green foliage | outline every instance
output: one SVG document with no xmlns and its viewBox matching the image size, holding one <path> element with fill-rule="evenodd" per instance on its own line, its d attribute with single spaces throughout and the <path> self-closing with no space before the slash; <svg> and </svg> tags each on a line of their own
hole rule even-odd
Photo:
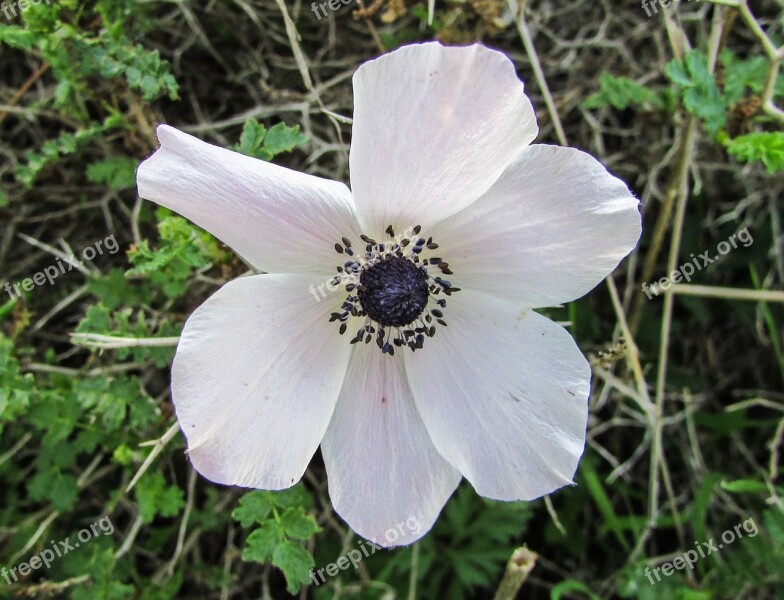
<svg viewBox="0 0 784 600">
<path fill-rule="evenodd" d="M 600 91 L 588 97 L 582 104 L 584 108 L 598 108 L 608 106 L 621 110 L 634 106 L 661 109 L 666 105 L 662 98 L 657 92 L 626 77 L 616 77 L 604 71 L 600 77 Z"/>
<path fill-rule="evenodd" d="M 139 162 L 134 159 L 126 157 L 111 157 L 94 163 L 89 166 L 87 172 L 87 177 L 90 182 L 107 185 L 111 189 L 117 191 L 135 188 L 136 184 L 135 175 Z"/>
<path fill-rule="evenodd" d="M 75 333 L 89 333 L 129 338 L 176 337 L 180 330 L 180 324 L 175 324 L 165 320 L 159 323 L 150 322 L 144 311 L 139 309 L 128 308 L 112 311 L 100 302 L 91 306 L 87 311 L 85 316 L 75 329 Z M 150 361 L 159 367 L 163 367 L 169 364 L 174 352 L 173 346 L 132 346 L 117 349 L 116 355 L 119 360 L 131 359 L 135 362 L 141 362 Z"/>
<path fill-rule="evenodd" d="M 187 289 L 187 283 L 196 271 L 208 266 L 212 261 L 221 262 L 227 260 L 228 256 L 218 245 L 217 241 L 209 234 L 195 227 L 183 218 L 175 216 L 163 216 L 167 213 L 162 209 L 159 213 L 158 231 L 160 235 L 160 245 L 153 249 L 146 240 L 128 252 L 128 256 L 133 267 L 126 272 L 126 277 L 133 278 L 141 277 L 149 279 L 150 286 L 154 289 L 160 289 L 169 298 L 181 297 Z"/>
<path fill-rule="evenodd" d="M 29 408 L 34 392 L 34 380 L 32 374 L 22 374 L 18 361 L 13 353 L 13 342 L 0 333 L 0 434 L 2 434 L 6 423 L 12 423 Z"/>
<path fill-rule="evenodd" d="M 278 123 L 268 130 L 255 119 L 249 119 L 244 125 L 239 144 L 234 146 L 235 150 L 246 155 L 268 161 L 281 153 L 288 152 L 308 141 L 308 137 L 299 131 L 299 126 L 290 127 L 282 123 Z"/>
<path fill-rule="evenodd" d="M 149 50 L 134 41 L 127 27 L 133 4 L 127 1 L 99 0 L 98 2 L 78 3 L 64 1 L 30 4 L 22 13 L 23 25 L 0 24 L 0 42 L 16 49 L 33 52 L 42 60 L 58 82 L 51 105 L 63 113 L 69 122 L 76 120 L 82 124 L 76 131 L 63 133 L 43 143 L 40 148 L 27 150 L 24 163 L 16 168 L 16 180 L 30 188 L 45 168 L 81 151 L 109 132 L 126 125 L 123 115 L 128 101 L 135 103 L 134 93 L 147 102 L 164 95 L 173 100 L 178 98 L 178 85 L 170 71 L 169 65 L 156 50 Z M 92 169 L 91 181 L 99 181 L 108 176 L 106 165 Z M 129 187 L 127 178 L 116 172 L 113 185 Z M 101 27 L 87 26 L 97 18 L 103 23 Z M 114 168 L 123 169 L 123 165 L 115 163 Z"/>
<path fill-rule="evenodd" d="M 161 59 L 158 51 L 149 51 L 137 44 L 132 44 L 126 39 L 110 39 L 78 40 L 77 49 L 83 57 L 82 72 L 85 76 L 99 75 L 105 79 L 123 76 L 130 88 L 139 91 L 145 100 L 150 101 L 161 95 L 165 95 L 175 101 L 178 97 L 178 84 L 169 71 L 169 63 Z"/>
<path fill-rule="evenodd" d="M 676 86 L 685 107 L 688 111 L 702 120 L 708 132 L 714 136 L 726 125 L 726 100 L 721 94 L 714 78 L 708 69 L 707 58 L 704 53 L 699 50 L 691 50 L 685 56 L 683 60 L 674 59 L 666 66 L 665 73 Z"/>
<path fill-rule="evenodd" d="M 93 124 L 74 133 L 65 133 L 54 139 L 45 142 L 39 151 L 26 151 L 25 156 L 27 163 L 16 168 L 16 177 L 18 181 L 28 187 L 32 186 L 38 176 L 44 168 L 65 156 L 73 154 L 80 150 L 88 143 L 98 136 L 122 125 L 122 118 L 118 115 L 112 115 L 99 124 Z"/>
<path fill-rule="evenodd" d="M 93 79 L 98 76 L 105 82 L 118 83 L 121 78 L 127 87 L 140 93 L 143 99 L 148 100 L 164 95 L 175 100 L 178 96 L 178 86 L 169 69 L 169 64 L 161 59 L 158 50 L 148 50 L 131 39 L 124 29 L 129 12 L 118 9 L 122 3 L 103 0 L 91 6 L 79 6 L 80 10 L 72 11 L 66 2 L 42 4 L 23 10 L 24 26 L 0 25 L 0 41 L 16 48 L 27 50 L 36 49 L 53 71 L 59 82 L 55 101 L 57 106 L 82 116 L 86 114 L 86 104 L 96 92 L 91 85 Z M 94 18 L 97 14 L 104 22 L 104 27 L 95 29 L 80 26 L 82 20 Z"/>
<path fill-rule="evenodd" d="M 761 94 L 765 86 L 768 74 L 769 62 L 764 56 L 753 56 L 747 59 L 742 59 L 726 48 L 720 53 L 720 61 L 724 74 L 724 82 L 723 89 L 726 100 L 729 105 L 736 103 L 749 93 Z M 784 80 L 779 76 L 774 88 L 774 97 L 784 96 Z"/>
<path fill-rule="evenodd" d="M 729 153 L 744 161 L 761 160 L 770 174 L 784 169 L 784 135 L 780 132 L 755 132 L 728 140 L 724 129 L 727 124 L 727 112 L 737 103 L 745 98 L 748 93 L 761 93 L 767 79 L 768 61 L 761 55 L 742 60 L 725 48 L 720 55 L 720 62 L 724 75 L 723 92 L 719 88 L 714 77 L 707 68 L 707 58 L 703 52 L 696 50 L 688 52 L 683 61 L 673 60 L 667 65 L 665 72 L 676 87 L 686 109 L 702 120 L 708 132 L 726 145 Z M 780 77 L 776 84 L 774 97 L 784 94 L 784 82 Z"/>
<path fill-rule="evenodd" d="M 619 544 L 627 551 L 631 549 L 623 533 L 623 527 L 620 519 L 613 508 L 613 504 L 609 496 L 597 474 L 593 465 L 592 457 L 585 457 L 580 466 L 580 472 L 582 480 L 585 484 L 586 488 L 603 517 L 605 527 L 612 531 Z"/>
<path fill-rule="evenodd" d="M 313 517 L 307 512 L 312 503 L 312 498 L 301 483 L 288 489 L 278 492 L 256 491 L 245 494 L 231 514 L 245 529 L 258 524 L 248 535 L 242 557 L 244 561 L 263 563 L 270 562 L 285 574 L 288 592 L 296 595 L 302 585 L 310 582 L 310 571 L 315 565 L 314 559 L 298 540 L 307 541 L 321 531 Z"/>
<path fill-rule="evenodd" d="M 156 516 L 167 517 L 173 517 L 179 514 L 184 505 L 183 491 L 178 487 L 167 485 L 162 473 L 158 472 L 152 472 L 144 475 L 136 485 L 135 490 L 139 505 L 140 516 L 145 523 L 151 523 Z"/>
<path fill-rule="evenodd" d="M 740 160 L 748 162 L 759 160 L 764 164 L 768 172 L 772 174 L 784 169 L 784 133 L 780 132 L 756 132 L 740 136 L 730 140 L 727 146 L 728 152 Z"/>
</svg>

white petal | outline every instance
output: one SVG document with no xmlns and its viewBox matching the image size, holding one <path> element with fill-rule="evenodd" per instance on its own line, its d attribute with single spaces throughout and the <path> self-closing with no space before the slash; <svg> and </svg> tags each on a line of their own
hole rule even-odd
<svg viewBox="0 0 784 600">
<path fill-rule="evenodd" d="M 240 278 L 225 285 L 194 312 L 185 324 L 172 369 L 172 395 L 180 425 L 187 439 L 189 456 L 196 470 L 213 482 L 273 490 L 290 487 L 301 478 L 329 423 L 350 356 L 349 344 L 339 336 L 335 323 L 328 323 L 331 307 L 327 301 L 317 302 L 308 287 L 317 282 L 308 276 L 275 274 Z"/>
<path fill-rule="evenodd" d="M 548 319 L 532 311 L 520 311 L 507 302 L 482 294 L 464 290 L 452 296 L 444 311 L 449 327 L 439 327 L 434 338 L 425 340 L 423 350 L 405 354 L 406 368 L 419 412 L 438 451 L 468 479 L 480 495 L 501 500 L 530 500 L 549 493 L 571 481 L 584 447 L 591 369 L 569 333 Z"/>
<path fill-rule="evenodd" d="M 427 226 L 466 207 L 488 189 L 519 150 L 535 138 L 538 131 L 534 112 L 511 61 L 503 54 L 480 45 L 464 47 L 444 47 L 436 42 L 407 46 L 362 65 L 354 75 L 354 118 L 350 157 L 351 183 L 360 220 L 368 233 L 378 237 L 390 223 L 398 232 L 415 225 Z"/>
<path fill-rule="evenodd" d="M 330 497 L 336 511 L 357 533 L 384 547 L 411 544 L 429 531 L 441 510 L 461 479 L 461 475 L 437 453 L 417 412 L 405 374 L 401 357 L 383 354 L 376 345 L 359 344 L 356 348 L 332 419 L 322 445 L 322 451 L 327 471 Z"/>
<path fill-rule="evenodd" d="M 298 172 L 212 145 L 165 125 L 157 128 L 161 148 L 140 165 L 137 173 L 138 195 L 173 210 L 207 230 L 232 248 L 260 271 L 285 272 L 328 275 L 338 263 L 333 245 L 344 236 L 356 238 L 356 222 L 351 194 L 344 184 Z"/>
<path fill-rule="evenodd" d="M 637 201 L 622 181 L 614 177 L 594 158 L 580 150 L 544 145 L 532 145 L 523 150 L 492 188 L 473 205 L 427 232 L 440 244 L 439 255 L 449 263 L 454 275 L 449 278 L 457 287 L 475 289 L 521 302 L 530 307 L 550 306 L 573 300 L 587 293 L 607 276 L 635 246 L 640 236 L 641 222 Z"/>
</svg>

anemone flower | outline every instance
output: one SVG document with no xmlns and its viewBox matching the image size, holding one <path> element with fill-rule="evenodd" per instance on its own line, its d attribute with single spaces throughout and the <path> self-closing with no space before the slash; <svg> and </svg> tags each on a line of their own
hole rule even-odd
<svg viewBox="0 0 784 600">
<path fill-rule="evenodd" d="M 427 532 L 463 476 L 481 496 L 507 501 L 536 499 L 570 483 L 584 448 L 591 368 L 567 330 L 532 309 L 573 301 L 600 283 L 634 247 L 641 231 L 638 203 L 625 185 L 588 154 L 571 148 L 531 144 L 538 132 L 534 110 L 508 57 L 482 46 L 452 47 L 428 42 L 404 47 L 361 65 L 353 76 L 354 110 L 348 186 L 240 155 L 163 125 L 157 130 L 161 146 L 138 170 L 139 195 L 178 212 L 229 245 L 260 273 L 228 282 L 195 311 L 186 322 L 172 367 L 172 397 L 193 466 L 207 479 L 222 484 L 279 491 L 298 482 L 320 444 L 333 508 L 357 533 L 384 546 L 410 544 Z"/>
</svg>

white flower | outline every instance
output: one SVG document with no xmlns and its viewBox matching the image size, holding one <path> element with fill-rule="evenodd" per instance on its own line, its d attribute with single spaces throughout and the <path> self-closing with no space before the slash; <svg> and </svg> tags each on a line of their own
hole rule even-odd
<svg viewBox="0 0 784 600">
<path fill-rule="evenodd" d="M 463 475 L 482 496 L 503 500 L 533 500 L 571 482 L 584 447 L 591 368 L 567 331 L 530 309 L 573 301 L 601 282 L 635 246 L 641 231 L 638 203 L 626 186 L 589 155 L 575 149 L 531 144 L 538 132 L 534 111 L 508 57 L 482 46 L 449 47 L 428 43 L 404 47 L 361 66 L 353 77 L 355 107 L 350 159 L 351 192 L 344 184 L 304 174 L 215 147 L 165 125 L 157 130 L 162 147 L 138 168 L 139 195 L 178 212 L 221 239 L 264 274 L 237 279 L 225 285 L 193 313 L 185 325 L 172 368 L 172 396 L 194 468 L 213 482 L 273 490 L 296 484 L 321 444 L 333 507 L 358 534 L 386 546 L 412 543 L 429 530 Z"/>
</svg>

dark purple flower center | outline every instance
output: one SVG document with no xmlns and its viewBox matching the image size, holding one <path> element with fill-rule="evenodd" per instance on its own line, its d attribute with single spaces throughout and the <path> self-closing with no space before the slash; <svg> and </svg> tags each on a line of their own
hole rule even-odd
<svg viewBox="0 0 784 600">
<path fill-rule="evenodd" d="M 358 295 L 361 306 L 367 316 L 384 326 L 402 326 L 410 324 L 420 316 L 427 305 L 429 296 L 428 274 L 422 268 L 407 259 L 389 255 L 383 260 L 364 270 L 361 275 Z"/>
</svg>

